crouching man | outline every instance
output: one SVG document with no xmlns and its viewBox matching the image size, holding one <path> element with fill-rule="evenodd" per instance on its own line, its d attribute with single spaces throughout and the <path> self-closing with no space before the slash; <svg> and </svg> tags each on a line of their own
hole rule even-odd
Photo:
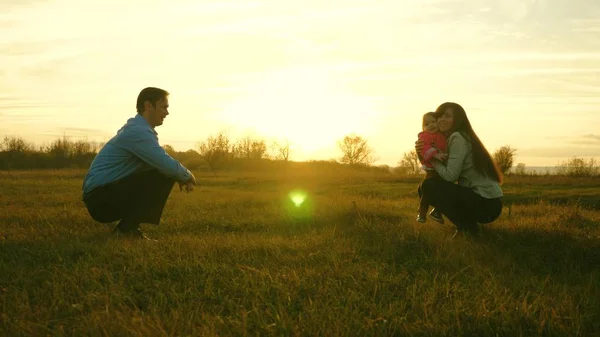
<svg viewBox="0 0 600 337">
<path fill-rule="evenodd" d="M 163 124 L 165 117 L 169 115 L 169 93 L 163 89 L 148 87 L 140 92 L 137 99 L 137 115 L 129 119 L 116 135 L 105 144 L 94 159 L 83 181 L 83 200 L 92 218 L 101 223 L 119 222 L 115 228 L 114 233 L 130 237 L 147 239 L 140 229 L 140 224 L 145 223 L 158 225 L 167 199 L 175 183 L 188 192 L 192 191 L 197 182 L 194 175 L 185 167 L 166 153 L 159 143 L 155 128 Z"/>
</svg>

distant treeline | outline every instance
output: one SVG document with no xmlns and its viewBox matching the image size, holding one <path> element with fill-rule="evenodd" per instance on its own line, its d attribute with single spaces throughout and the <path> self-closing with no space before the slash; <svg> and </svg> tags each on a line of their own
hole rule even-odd
<svg viewBox="0 0 600 337">
<path fill-rule="evenodd" d="M 87 169 L 100 149 L 105 144 L 84 140 L 71 140 L 66 137 L 59 138 L 47 144 L 38 147 L 20 137 L 13 136 L 4 138 L 0 145 L 0 170 L 52 169 L 71 168 Z M 200 152 L 192 149 L 185 151 L 175 151 L 173 147 L 169 145 L 163 146 L 167 153 L 191 170 L 210 171 L 217 170 L 221 171 L 242 169 L 247 170 L 276 170 L 289 166 L 288 157 L 279 155 L 283 146 L 275 147 L 274 154 L 269 154 L 266 150 L 266 144 L 259 141 L 250 142 L 247 137 L 229 146 L 216 146 L 212 143 L 207 147 L 206 142 L 199 145 Z M 361 171 L 388 171 L 392 169 L 388 166 L 350 165 L 338 163 L 334 159 L 294 163 L 295 166 L 309 166 L 322 172 L 326 171 L 337 172 L 348 168 Z M 289 153 L 289 143 L 286 149 Z"/>
<path fill-rule="evenodd" d="M 71 140 L 66 137 L 59 138 L 49 143 L 38 147 L 20 137 L 14 136 L 9 137 L 5 137 L 0 144 L 0 170 L 33 169 L 88 168 L 95 157 L 105 143 L 96 142 L 85 140 Z M 167 153 L 189 168 L 195 170 L 209 167 L 201 155 L 196 150 L 190 150 L 183 152 L 175 151 L 171 145 L 164 146 Z"/>
<path fill-rule="evenodd" d="M 27 169 L 56 168 L 81 168 L 88 167 L 102 145 L 103 144 L 82 140 L 76 141 L 72 141 L 66 138 L 60 138 L 46 145 L 41 146 L 37 148 L 32 144 L 19 137 L 5 137 L 0 146 L 0 169 Z"/>
<path fill-rule="evenodd" d="M 289 141 L 273 142 L 269 147 L 263 139 L 246 136 L 234 141 L 221 132 L 198 143 L 198 151 L 191 149 L 183 152 L 175 151 L 171 145 L 163 145 L 167 153 L 191 170 L 219 171 L 236 169 L 251 170 L 277 169 L 289 162 L 291 150 Z M 4 138 L 0 145 L 0 170 L 45 169 L 76 168 L 87 169 L 104 143 L 82 140 L 73 141 L 66 137 L 59 138 L 45 145 L 37 147 L 20 137 L 13 136 Z M 367 146 L 367 141 L 359 137 L 347 137 L 339 143 L 342 156 L 339 160 L 334 159 L 323 161 L 310 161 L 306 163 L 320 169 L 333 171 L 349 168 L 366 171 L 375 170 L 384 170 L 399 175 L 421 175 L 423 172 L 415 151 L 406 152 L 395 168 L 387 165 L 373 166 L 373 150 Z M 591 177 L 600 175 L 600 165 L 592 158 L 586 160 L 582 158 L 574 157 L 557 165 L 552 171 L 548 168 L 544 171 L 533 171 L 526 168 L 525 164 L 519 163 L 513 168 L 514 155 L 517 150 L 505 145 L 494 153 L 494 160 L 505 175 L 556 175 L 576 177 Z"/>
</svg>

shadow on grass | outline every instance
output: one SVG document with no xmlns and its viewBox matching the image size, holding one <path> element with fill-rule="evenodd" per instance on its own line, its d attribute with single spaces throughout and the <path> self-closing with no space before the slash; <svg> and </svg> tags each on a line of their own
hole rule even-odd
<svg viewBox="0 0 600 337">
<path fill-rule="evenodd" d="M 360 246 L 371 259 L 404 264 L 409 260 L 417 264 L 421 263 L 423 267 L 459 269 L 470 263 L 486 267 L 493 267 L 499 273 L 514 272 L 525 280 L 529 277 L 550 277 L 554 281 L 569 285 L 583 285 L 586 281 L 600 276 L 600 237 L 583 236 L 582 232 L 565 230 L 546 230 L 531 228 L 508 229 L 491 226 L 483 226 L 479 236 L 460 235 L 454 238 L 455 227 L 449 221 L 444 225 L 423 225 L 411 228 L 409 224 L 414 220 L 400 217 L 392 219 L 377 217 L 356 215 L 344 232 L 359 241 Z M 455 242 L 460 246 L 464 241 L 465 247 L 459 251 L 473 251 L 465 257 L 457 253 L 458 261 L 449 266 L 439 265 L 440 261 L 432 259 L 446 240 Z M 394 224 L 401 222 L 400 227 Z"/>
<path fill-rule="evenodd" d="M 593 272 L 597 272 L 600 265 L 600 239 L 580 237 L 574 235 L 566 231 L 547 231 L 529 228 L 517 229 L 491 228 L 482 228 L 481 236 L 474 239 L 474 242 L 486 245 L 495 254 L 510 258 L 514 265 L 528 271 L 539 275 L 564 276 L 566 281 L 575 276 L 583 276 Z M 481 257 L 484 258 L 493 258 L 493 256 Z M 574 271 L 578 275 L 571 275 Z"/>
<path fill-rule="evenodd" d="M 504 198 L 505 205 L 533 205 L 541 202 L 545 202 L 549 204 L 560 205 L 572 205 L 573 201 L 576 196 L 570 195 L 566 195 L 550 196 L 546 195 L 540 196 L 516 195 L 511 195 L 507 194 Z M 576 199 L 578 204 L 589 209 L 600 210 L 600 195 L 587 195 L 585 196 L 580 196 Z"/>
<path fill-rule="evenodd" d="M 24 284 L 26 288 L 47 287 L 46 281 L 56 272 L 52 265 L 66 264 L 64 272 L 76 271 L 83 266 L 93 267 L 100 262 L 110 263 L 110 271 L 116 274 L 124 273 L 124 266 L 136 276 L 136 281 L 118 288 L 128 300 L 120 303 L 134 310 L 144 310 L 159 306 L 164 318 L 170 310 L 191 311 L 200 299 L 204 310 L 214 315 L 229 317 L 232 321 L 241 320 L 241 307 L 250 312 L 260 302 L 259 311 L 287 315 L 283 322 L 301 324 L 295 317 L 314 309 L 312 301 L 332 314 L 303 326 L 310 330 L 310 325 L 325 326 L 336 323 L 337 317 L 350 317 L 346 323 L 358 335 L 391 335 L 403 332 L 418 335 L 475 335 L 479 336 L 500 335 L 546 335 L 577 334 L 571 324 L 561 328 L 557 318 L 546 328 L 540 319 L 517 312 L 504 316 L 498 313 L 490 317 L 482 317 L 477 310 L 467 306 L 468 311 L 445 315 L 460 321 L 460 325 L 446 322 L 448 330 L 444 333 L 439 327 L 419 325 L 418 317 L 407 324 L 396 322 L 387 330 L 383 327 L 365 327 L 360 318 L 371 311 L 386 314 L 386 308 L 401 302 L 427 300 L 419 297 L 406 297 L 407 292 L 398 290 L 366 301 L 360 296 L 377 280 L 389 289 L 398 282 L 406 289 L 418 284 L 420 276 L 432 285 L 431 278 L 440 273 L 454 274 L 463 269 L 466 263 L 492 267 L 505 287 L 514 289 L 515 303 L 524 298 L 519 287 L 540 286 L 541 282 L 526 282 L 533 277 L 546 276 L 571 286 L 563 291 L 573 291 L 586 286 L 586 280 L 597 274 L 600 263 L 600 240 L 577 237 L 567 232 L 523 229 L 484 228 L 481 237 L 452 239 L 477 254 L 467 254 L 463 260 L 443 266 L 444 261 L 436 257 L 440 242 L 436 227 L 422 228 L 421 234 L 411 229 L 412 220 L 397 216 L 347 210 L 332 220 L 342 227 L 338 233 L 353 241 L 350 246 L 336 246 L 337 236 L 309 242 L 304 245 L 289 248 L 284 241 L 270 248 L 259 245 L 241 246 L 234 255 L 226 249 L 217 250 L 211 257 L 213 265 L 201 261 L 191 264 L 183 263 L 157 266 L 149 260 L 142 267 L 129 257 L 132 253 L 103 254 L 102 249 L 115 247 L 95 244 L 111 240 L 110 230 L 97 232 L 84 237 L 59 238 L 52 241 L 6 242 L 0 245 L 0 263 L 8 267 L 1 286 Z M 600 328 L 594 317 L 578 318 L 581 334 L 591 335 Z M 268 333 L 260 318 L 252 318 L 248 328 L 255 332 Z M 598 305 L 587 300 L 579 309 L 587 313 L 600 312 Z M 350 302 L 354 311 L 343 310 L 339 303 L 345 303 L 348 294 L 359 294 Z M 471 276 L 464 272 L 452 282 L 463 282 L 465 289 Z M 369 270 L 376 270 L 384 276 L 397 277 L 392 279 L 369 277 Z M 510 269 L 516 271 L 516 279 L 500 274 Z M 46 305 L 48 299 L 38 294 L 37 303 Z M 160 285 L 160 292 L 145 286 L 151 283 Z M 451 230 L 439 228 L 443 236 L 451 236 Z M 411 276 L 403 284 L 401 275 L 406 272 Z M 325 218 L 315 224 L 332 226 Z M 326 298 L 334 298 L 338 306 L 331 306 Z M 470 290 L 485 292 L 475 284 Z M 387 270 L 387 264 L 399 267 Z M 195 280 L 195 286 L 191 287 L 189 280 Z M 185 291 L 188 297 L 177 297 Z M 406 309 L 405 315 L 411 315 L 410 309 Z M 40 266 L 46 266 L 40 271 L 35 270 Z M 221 280 L 234 280 L 226 284 Z M 286 309 L 278 309 L 283 303 Z"/>
</svg>

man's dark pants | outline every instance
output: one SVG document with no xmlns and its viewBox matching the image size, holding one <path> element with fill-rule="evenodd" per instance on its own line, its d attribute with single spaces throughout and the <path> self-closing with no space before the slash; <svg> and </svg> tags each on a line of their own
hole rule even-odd
<svg viewBox="0 0 600 337">
<path fill-rule="evenodd" d="M 146 223 L 158 225 L 167 199 L 174 185 L 175 181 L 154 169 L 135 173 L 112 183 L 96 188 L 90 192 L 85 194 L 83 198 L 89 213 L 97 222 L 107 223 L 120 220 L 119 229 L 124 231 L 137 230 L 141 223 Z"/>
</svg>

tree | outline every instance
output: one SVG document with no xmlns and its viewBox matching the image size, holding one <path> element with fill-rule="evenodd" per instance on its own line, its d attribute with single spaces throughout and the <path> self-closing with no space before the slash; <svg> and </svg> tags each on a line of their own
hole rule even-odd
<svg viewBox="0 0 600 337">
<path fill-rule="evenodd" d="M 0 168 L 5 169 L 46 168 L 55 168 L 76 167 L 81 168 L 88 167 L 97 153 L 99 148 L 101 147 L 99 143 L 86 140 L 73 141 L 64 135 L 63 136 L 47 144 L 41 145 L 36 147 L 19 137 L 5 137 L 0 146 Z"/>
<path fill-rule="evenodd" d="M 27 142 L 22 138 L 13 136 L 11 137 L 5 136 L 2 146 L 2 150 L 8 152 L 12 152 L 23 153 L 33 151 L 34 147 L 33 145 Z"/>
<path fill-rule="evenodd" d="M 557 174 L 564 175 L 574 177 L 589 177 L 596 176 L 600 174 L 600 167 L 594 158 L 590 158 L 587 162 L 582 158 L 574 157 L 569 160 L 565 162 L 560 163 L 557 167 Z"/>
<path fill-rule="evenodd" d="M 251 136 L 245 136 L 241 138 L 236 142 L 236 143 L 232 145 L 231 150 L 233 157 L 238 158 L 243 158 L 241 159 L 249 158 L 250 155 L 252 139 Z"/>
<path fill-rule="evenodd" d="M 373 149 L 369 147 L 367 140 L 359 136 L 355 135 L 346 135 L 342 141 L 338 141 L 338 145 L 343 154 L 340 162 L 353 165 L 358 164 L 369 165 L 376 161 L 376 158 L 373 157 L 374 151 Z"/>
<path fill-rule="evenodd" d="M 265 156 L 267 148 L 265 141 L 260 139 L 256 139 L 248 135 L 238 140 L 238 142 L 232 147 L 232 151 L 235 157 L 245 159 L 261 159 Z"/>
<path fill-rule="evenodd" d="M 250 157 L 251 159 L 255 159 L 257 160 L 265 158 L 267 155 L 267 146 L 265 141 L 263 140 L 256 140 L 252 142 L 251 147 Z"/>
<path fill-rule="evenodd" d="M 58 138 L 46 145 L 40 146 L 40 152 L 45 154 L 45 167 L 61 168 L 68 167 L 88 167 L 100 148 L 98 143 L 85 140 L 81 140 L 73 141 L 63 134 L 63 138 Z"/>
<path fill-rule="evenodd" d="M 220 166 L 231 157 L 231 150 L 230 139 L 224 132 L 220 132 L 213 136 L 209 136 L 206 140 L 198 144 L 198 151 L 203 160 L 206 162 L 211 170 L 214 170 Z"/>
<path fill-rule="evenodd" d="M 290 156 L 290 142 L 288 139 L 284 139 L 284 140 L 280 142 L 276 141 L 273 142 L 272 147 L 272 148 L 275 153 L 274 157 L 279 160 L 288 161 Z"/>
<path fill-rule="evenodd" d="M 47 153 L 53 157 L 58 160 L 66 160 L 70 156 L 71 152 L 71 141 L 65 136 L 61 137 L 63 138 L 59 138 L 52 142 L 46 149 Z"/>
<path fill-rule="evenodd" d="M 515 170 L 515 174 L 520 175 L 525 175 L 526 171 L 525 170 L 526 165 L 523 163 L 518 163 Z"/>
<path fill-rule="evenodd" d="M 509 146 L 503 146 L 497 150 L 493 155 L 494 161 L 500 170 L 504 175 L 508 174 L 513 165 L 514 160 L 514 156 L 516 152 L 516 149 L 514 149 Z"/>
<path fill-rule="evenodd" d="M 205 162 L 205 161 L 196 150 L 190 149 L 184 152 L 178 152 L 177 154 L 178 158 L 177 159 L 187 168 L 191 170 L 196 170 L 201 168 Z"/>
<path fill-rule="evenodd" d="M 72 143 L 72 155 L 75 157 L 79 157 L 91 155 L 95 155 L 98 151 L 99 150 L 98 145 L 96 142 L 92 142 L 85 140 L 79 140 Z"/>
<path fill-rule="evenodd" d="M 167 144 L 162 146 L 165 151 L 169 156 L 174 157 L 176 156 L 176 150 L 171 145 Z"/>
<path fill-rule="evenodd" d="M 421 173 L 421 166 L 416 150 L 412 150 L 403 154 L 403 158 L 398 163 L 400 169 L 402 173 L 414 175 Z"/>
</svg>

